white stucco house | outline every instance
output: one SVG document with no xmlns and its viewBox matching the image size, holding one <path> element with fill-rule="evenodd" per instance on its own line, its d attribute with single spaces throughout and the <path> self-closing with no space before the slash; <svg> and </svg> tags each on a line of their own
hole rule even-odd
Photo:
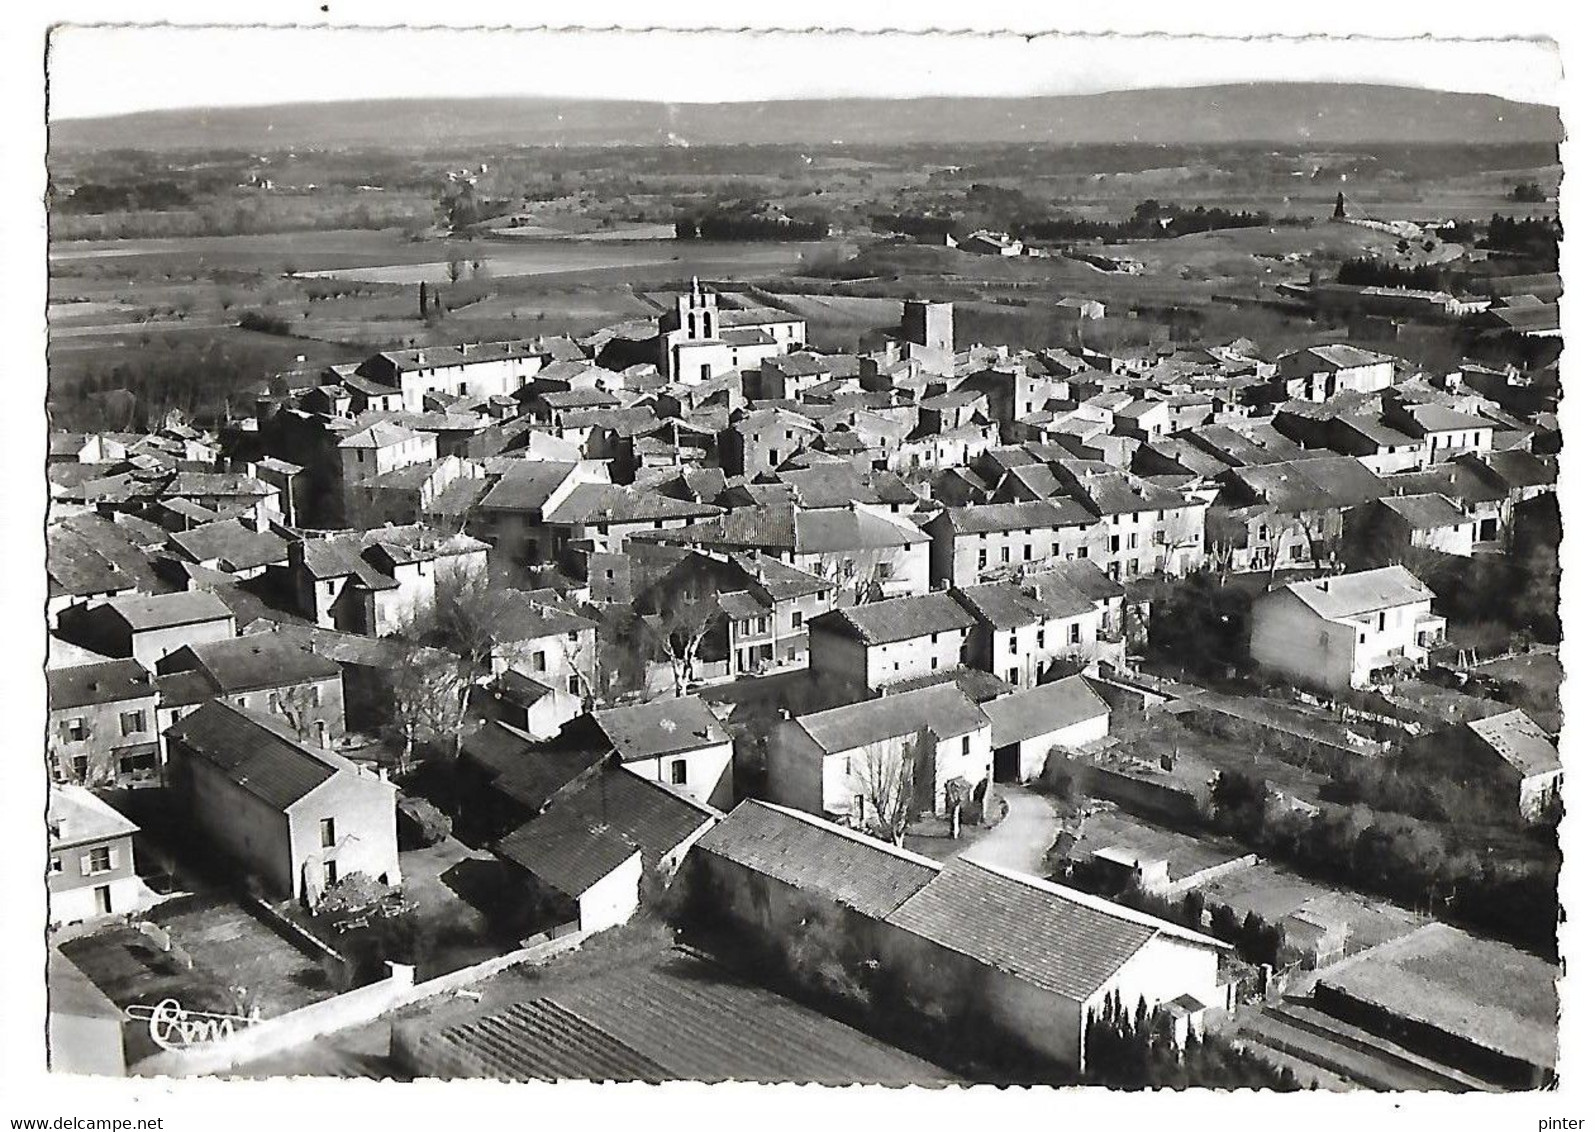
<svg viewBox="0 0 1595 1132">
<path fill-rule="evenodd" d="M 1434 594 L 1405 567 L 1392 566 L 1292 583 L 1268 591 L 1254 602 L 1250 649 L 1253 660 L 1264 671 L 1302 685 L 1332 691 L 1370 686 L 1376 674 L 1427 663 L 1429 651 L 1443 640 L 1447 621 L 1430 610 Z"/>
</svg>

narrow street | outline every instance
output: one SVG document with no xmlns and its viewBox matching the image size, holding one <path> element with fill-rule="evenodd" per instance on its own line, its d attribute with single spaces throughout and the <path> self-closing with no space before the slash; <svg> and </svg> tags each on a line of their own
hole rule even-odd
<svg viewBox="0 0 1595 1132">
<path fill-rule="evenodd" d="M 960 855 L 972 861 L 989 864 L 1040 877 L 1047 876 L 1046 856 L 1058 836 L 1061 826 L 1059 810 L 1054 800 L 1047 795 L 1011 784 L 996 784 L 994 788 L 998 797 L 1005 801 L 1008 807 L 1006 817 Z"/>
</svg>

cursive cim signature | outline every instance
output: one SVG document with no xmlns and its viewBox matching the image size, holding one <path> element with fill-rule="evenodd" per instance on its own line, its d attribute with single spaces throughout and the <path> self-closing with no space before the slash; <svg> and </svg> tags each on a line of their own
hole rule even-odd
<svg viewBox="0 0 1595 1132">
<path fill-rule="evenodd" d="M 151 1039 L 163 1050 L 180 1050 L 231 1036 L 237 1028 L 252 1026 L 260 1021 L 259 1007 L 252 1008 L 248 1015 L 233 1015 L 187 1010 L 174 998 L 166 998 L 154 1006 L 138 1004 L 128 1006 L 125 1011 L 128 1018 L 137 1021 L 147 1021 Z"/>
</svg>

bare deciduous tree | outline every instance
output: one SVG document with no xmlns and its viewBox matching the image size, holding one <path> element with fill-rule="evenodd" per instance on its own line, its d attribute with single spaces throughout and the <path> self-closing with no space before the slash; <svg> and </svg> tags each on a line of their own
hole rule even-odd
<svg viewBox="0 0 1595 1132">
<path fill-rule="evenodd" d="M 416 650 L 405 663 L 390 670 L 389 689 L 392 699 L 393 727 L 402 743 L 398 772 L 405 775 L 412 768 L 417 745 L 434 746 L 444 742 L 457 715 L 460 700 L 459 669 L 446 655 L 429 650 Z"/>
<path fill-rule="evenodd" d="M 301 743 L 309 743 L 316 739 L 315 724 L 319 718 L 315 710 L 318 705 L 315 685 L 301 684 L 279 690 L 273 693 L 270 701 L 274 712 L 286 720 Z"/>
<path fill-rule="evenodd" d="M 916 815 L 921 741 L 916 738 L 896 748 L 876 744 L 854 759 L 851 774 L 853 789 L 861 802 L 863 822 L 873 835 L 901 847 L 908 827 Z"/>
<path fill-rule="evenodd" d="M 446 746 L 455 762 L 459 756 L 472 688 L 492 677 L 500 642 L 500 619 L 510 604 L 517 600 L 516 592 L 505 588 L 489 570 L 439 568 L 432 602 L 413 609 L 398 635 L 440 651 L 439 670 L 426 677 L 415 677 L 417 683 L 409 689 L 418 705 L 429 711 L 433 695 L 440 697 L 443 714 L 442 734 L 448 738 Z"/>
<path fill-rule="evenodd" d="M 682 696 L 695 678 L 700 649 L 706 636 L 722 616 L 718 588 L 711 583 L 683 594 L 656 594 L 646 603 L 655 609 L 642 617 L 642 623 L 658 654 L 670 664 L 675 695 Z"/>
</svg>

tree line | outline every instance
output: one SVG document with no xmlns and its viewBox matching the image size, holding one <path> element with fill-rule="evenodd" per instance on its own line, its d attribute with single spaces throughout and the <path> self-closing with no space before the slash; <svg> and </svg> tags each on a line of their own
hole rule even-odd
<svg viewBox="0 0 1595 1132">
<path fill-rule="evenodd" d="M 785 217 L 771 217 L 743 211 L 718 210 L 707 213 L 682 215 L 675 221 L 675 238 L 679 240 L 756 241 L 767 242 L 821 240 L 830 234 L 829 222 L 823 219 L 801 220 Z"/>
</svg>

